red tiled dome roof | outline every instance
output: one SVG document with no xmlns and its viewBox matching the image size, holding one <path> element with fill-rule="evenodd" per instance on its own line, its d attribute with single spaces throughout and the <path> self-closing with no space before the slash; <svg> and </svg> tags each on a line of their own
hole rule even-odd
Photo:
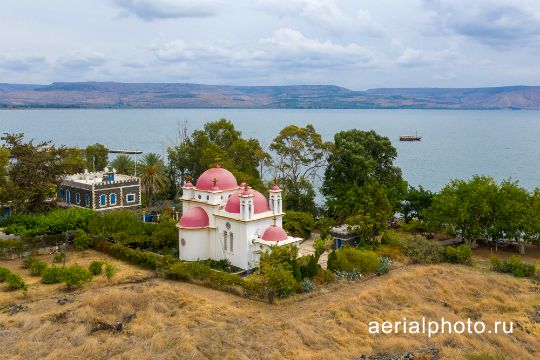
<svg viewBox="0 0 540 360">
<path fill-rule="evenodd" d="M 254 204 L 254 210 L 255 214 L 264 212 L 269 211 L 269 207 L 268 202 L 265 196 L 259 192 L 253 189 L 249 189 L 249 194 L 253 194 L 254 196 L 253 200 Z M 240 213 L 240 195 L 248 190 L 239 190 L 232 193 L 225 206 L 225 210 L 230 213 Z"/>
<path fill-rule="evenodd" d="M 275 225 L 272 225 L 266 229 L 262 236 L 262 239 L 268 241 L 280 241 L 285 240 L 289 237 L 288 236 L 284 229 Z"/>
<path fill-rule="evenodd" d="M 237 181 L 233 174 L 229 171 L 223 168 L 219 167 L 215 167 L 207 170 L 197 179 L 196 185 L 196 189 L 201 190 L 206 190 L 210 191 L 215 186 L 222 190 L 229 190 L 236 189 L 238 186 Z"/>
<path fill-rule="evenodd" d="M 181 218 L 178 224 L 182 227 L 189 228 L 200 228 L 209 226 L 209 219 L 208 215 L 204 209 L 200 207 L 194 207 L 181 216 Z"/>
</svg>

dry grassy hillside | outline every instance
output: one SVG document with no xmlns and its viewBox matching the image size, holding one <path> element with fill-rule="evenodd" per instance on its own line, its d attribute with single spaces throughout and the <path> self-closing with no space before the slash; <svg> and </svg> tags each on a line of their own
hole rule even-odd
<svg viewBox="0 0 540 360">
<path fill-rule="evenodd" d="M 502 352 L 513 359 L 535 359 L 540 357 L 540 323 L 534 323 L 534 308 L 540 308 L 540 287 L 530 281 L 461 266 L 435 265 L 437 266 L 406 267 L 367 281 L 349 284 L 336 284 L 334 289 L 310 297 L 291 299 L 276 305 L 261 303 L 190 284 L 157 279 L 143 280 L 137 283 L 108 285 L 103 287 L 89 286 L 73 295 L 73 302 L 63 305 L 56 303 L 61 294 L 27 301 L 28 309 L 12 316 L 0 314 L 0 342 L 3 358 L 94 359 L 116 358 L 123 359 L 167 359 L 171 358 L 204 359 L 278 359 L 282 358 L 319 359 L 359 358 L 362 354 L 397 353 L 433 346 L 440 348 L 443 359 L 458 359 L 472 351 Z M 439 335 L 430 339 L 422 335 L 369 335 L 367 324 L 372 320 L 398 320 L 404 317 L 419 318 L 423 315 L 433 319 L 465 320 L 471 316 L 486 321 L 517 321 L 517 328 L 512 335 Z M 90 335 L 89 330 L 97 320 L 114 323 L 132 312 L 137 315 L 120 333 L 100 332 Z"/>
</svg>

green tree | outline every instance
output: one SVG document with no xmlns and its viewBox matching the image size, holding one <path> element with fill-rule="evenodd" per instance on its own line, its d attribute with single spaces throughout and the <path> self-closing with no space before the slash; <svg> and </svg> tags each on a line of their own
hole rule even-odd
<svg viewBox="0 0 540 360">
<path fill-rule="evenodd" d="M 168 186 L 167 168 L 160 156 L 154 153 L 149 153 L 144 155 L 140 163 L 141 173 L 141 185 L 142 191 L 146 194 L 148 203 L 151 207 L 153 198 L 156 193 L 160 193 L 166 190 Z"/>
<path fill-rule="evenodd" d="M 10 151 L 6 147 L 2 146 L 0 148 L 0 186 L 6 186 L 9 180 L 9 167 Z"/>
<path fill-rule="evenodd" d="M 431 206 L 432 200 L 434 195 L 431 191 L 424 189 L 421 185 L 417 188 L 409 186 L 402 200 L 398 206 L 398 212 L 402 214 L 405 222 L 408 223 L 413 219 L 422 220 L 424 212 Z"/>
<path fill-rule="evenodd" d="M 537 188 L 531 195 L 529 199 L 529 209 L 526 214 L 525 229 L 523 240 L 526 242 L 536 244 L 540 244 L 540 189 Z"/>
<path fill-rule="evenodd" d="M 115 169 L 118 174 L 132 175 L 134 174 L 135 166 L 135 162 L 131 159 L 130 155 L 120 154 L 110 163 L 110 166 Z"/>
<path fill-rule="evenodd" d="M 67 174 L 71 174 L 82 173 L 86 167 L 85 154 L 84 150 L 76 148 L 67 148 L 63 157 L 63 165 Z"/>
<path fill-rule="evenodd" d="M 328 213 L 340 220 L 356 216 L 360 216 L 369 220 L 364 222 L 377 222 L 377 226 L 370 226 L 374 229 L 384 228 L 387 220 L 392 216 L 395 209 L 406 188 L 406 183 L 402 178 L 400 169 L 393 165 L 398 153 L 388 138 L 379 135 L 373 131 L 366 132 L 354 129 L 337 133 L 334 138 L 335 140 L 333 150 L 329 157 L 322 189 L 322 193 L 327 198 Z"/>
<path fill-rule="evenodd" d="M 276 163 L 276 167 L 279 180 L 280 179 L 285 191 L 285 207 L 297 211 L 301 211 L 314 213 L 315 209 L 315 192 L 312 183 L 317 177 L 319 170 L 323 168 L 326 164 L 327 157 L 332 146 L 330 142 L 323 141 L 321 135 L 317 133 L 313 125 L 309 124 L 304 128 L 293 125 L 288 126 L 281 130 L 279 134 L 274 139 L 269 148 L 277 154 Z"/>
<path fill-rule="evenodd" d="M 103 144 L 95 143 L 97 144 L 87 146 L 85 150 L 85 154 L 86 168 L 94 172 L 101 171 L 107 166 L 108 162 L 108 155 L 109 151 Z"/>
<path fill-rule="evenodd" d="M 467 243 L 468 247 L 473 247 L 479 239 L 487 239 L 492 231 L 495 219 L 494 214 L 495 214 L 498 189 L 497 185 L 491 177 L 479 176 L 474 176 L 471 180 L 467 181 L 461 180 L 453 180 L 434 196 L 432 205 L 427 213 L 428 221 L 431 225 L 444 229 L 452 234 L 461 236 Z"/>
<path fill-rule="evenodd" d="M 92 275 L 90 271 L 77 264 L 74 264 L 70 266 L 63 269 L 61 276 L 61 281 L 66 285 L 68 289 L 75 287 L 81 287 L 85 283 L 91 281 Z"/>
<path fill-rule="evenodd" d="M 63 158 L 66 151 L 65 147 L 55 148 L 49 141 L 34 144 L 32 140 L 24 142 L 24 134 L 5 134 L 1 139 L 5 142 L 3 148 L 9 152 L 10 160 L 8 166 L 4 165 L 4 171 L 7 166 L 9 173 L 9 179 L 0 189 L 0 203 L 10 203 L 14 212 L 35 211 L 43 210 L 47 207 L 45 200 L 50 197 L 54 197 L 55 192 L 67 170 L 63 165 Z"/>
</svg>

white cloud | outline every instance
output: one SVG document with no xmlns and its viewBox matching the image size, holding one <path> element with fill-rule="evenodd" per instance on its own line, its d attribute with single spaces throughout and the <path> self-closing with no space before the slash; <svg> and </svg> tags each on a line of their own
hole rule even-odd
<svg viewBox="0 0 540 360">
<path fill-rule="evenodd" d="M 216 15 L 216 11 L 215 6 L 217 2 L 210 0 L 199 0 L 195 1 L 191 0 L 113 0 L 115 4 L 132 14 L 146 21 L 150 21 L 158 19 L 171 19 L 178 18 L 201 17 L 207 17 Z"/>
<path fill-rule="evenodd" d="M 57 60 L 57 64 L 64 67 L 76 70 L 81 70 L 93 68 L 98 67 L 104 65 L 107 61 L 106 56 L 98 52 L 94 52 L 76 51 L 62 57 Z"/>
<path fill-rule="evenodd" d="M 467 0 L 424 0 L 424 7 L 432 11 L 433 20 L 429 27 L 438 28 L 444 33 L 455 33 L 495 47 L 512 47 L 534 43 L 538 43 L 540 39 L 540 5 L 539 1 L 523 0 L 515 0 L 511 1 L 501 0 L 477 0 L 472 2 Z"/>
<path fill-rule="evenodd" d="M 4 56 L 0 56 L 0 68 L 5 70 L 14 71 L 27 71 L 37 66 L 42 66 L 46 64 L 46 59 L 43 57 L 22 57 Z"/>
<path fill-rule="evenodd" d="M 455 60 L 456 56 L 453 49 L 447 49 L 439 51 L 424 50 L 407 47 L 399 56 L 396 61 L 399 66 L 408 67 L 422 67 L 438 64 L 444 64 L 447 62 Z"/>
</svg>

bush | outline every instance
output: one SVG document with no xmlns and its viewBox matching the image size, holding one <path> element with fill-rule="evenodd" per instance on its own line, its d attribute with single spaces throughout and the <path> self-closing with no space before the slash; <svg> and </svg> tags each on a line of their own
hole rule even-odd
<svg viewBox="0 0 540 360">
<path fill-rule="evenodd" d="M 94 244 L 94 238 L 89 235 L 82 230 L 79 229 L 75 231 L 75 235 L 73 241 L 73 247 L 78 251 L 84 251 L 93 246 Z"/>
<path fill-rule="evenodd" d="M 515 255 L 504 261 L 495 256 L 492 257 L 491 260 L 492 269 L 496 271 L 506 273 L 510 273 L 517 277 L 532 277 L 535 273 L 535 266 L 525 263 L 518 257 Z"/>
<path fill-rule="evenodd" d="M 104 273 L 108 280 L 112 279 L 113 276 L 117 273 L 117 269 L 113 264 L 109 262 L 105 262 L 105 266 Z"/>
<path fill-rule="evenodd" d="M 31 265 L 36 259 L 33 257 L 29 256 L 22 260 L 23 268 L 28 269 L 29 269 Z"/>
<path fill-rule="evenodd" d="M 64 269 L 64 267 L 52 266 L 48 268 L 47 268 L 43 271 L 41 275 L 42 277 L 41 281 L 45 284 L 52 284 L 61 282 Z"/>
<path fill-rule="evenodd" d="M 317 275 L 318 265 L 314 255 L 306 255 L 304 256 L 297 259 L 297 260 L 299 267 L 301 276 L 300 280 L 306 278 L 312 278 Z M 293 270 L 293 274 L 294 276 L 294 272 Z"/>
<path fill-rule="evenodd" d="M 379 263 L 377 255 L 373 251 L 367 250 L 362 250 L 350 247 L 344 247 L 336 252 L 337 255 L 336 270 L 346 271 L 350 271 L 354 270 L 358 271 L 363 274 L 371 273 L 378 267 Z"/>
<path fill-rule="evenodd" d="M 209 275 L 212 270 L 209 266 L 206 265 L 201 262 L 177 262 L 167 269 L 165 272 L 166 277 L 173 279 L 184 281 L 205 280 L 209 278 Z"/>
<path fill-rule="evenodd" d="M 96 276 L 97 275 L 101 274 L 103 270 L 103 263 L 104 262 L 95 260 L 96 261 L 92 261 L 88 269 L 92 275 Z"/>
<path fill-rule="evenodd" d="M 389 272 L 392 261 L 389 257 L 385 256 L 381 256 L 383 257 L 379 257 L 379 265 L 377 269 L 375 270 L 375 274 L 380 276 Z"/>
<path fill-rule="evenodd" d="M 208 260 L 200 261 L 200 262 L 204 264 L 213 269 L 222 271 L 227 272 L 231 272 L 232 270 L 232 266 L 229 260 L 227 259 L 222 259 L 218 260 L 212 259 L 206 259 Z"/>
<path fill-rule="evenodd" d="M 276 268 L 269 271 L 264 275 L 267 281 L 268 287 L 274 291 L 275 295 L 281 298 L 285 298 L 299 291 L 300 287 L 298 283 L 293 276 L 291 272 L 285 269 L 281 266 Z"/>
<path fill-rule="evenodd" d="M 9 290 L 16 290 L 20 289 L 24 290 L 26 289 L 26 285 L 23 279 L 17 274 L 10 272 L 10 273 L 6 275 L 5 280 Z"/>
<path fill-rule="evenodd" d="M 337 270 L 337 252 L 334 250 L 333 250 L 329 253 L 327 261 L 327 268 L 329 271 L 333 271 Z"/>
<path fill-rule="evenodd" d="M 442 262 L 443 258 L 443 250 L 442 246 L 438 243 L 434 241 L 428 240 L 423 237 L 418 237 L 414 236 L 416 237 L 403 239 L 401 245 L 403 253 L 408 257 L 411 263 L 428 264 L 438 263 Z"/>
<path fill-rule="evenodd" d="M 472 255 L 472 251 L 469 246 L 465 244 L 462 244 L 456 247 L 450 246 L 446 247 L 445 251 L 444 256 L 447 262 L 451 263 L 460 264 L 467 264 L 467 265 L 471 264 Z"/>
<path fill-rule="evenodd" d="M 401 222 L 399 223 L 400 229 L 406 232 L 415 233 L 420 233 L 425 232 L 428 230 L 426 225 L 421 221 L 417 219 L 412 219 L 409 223 Z"/>
<path fill-rule="evenodd" d="M 36 259 L 32 261 L 29 267 L 30 273 L 33 276 L 41 276 L 42 272 L 48 267 L 48 265 L 45 261 Z"/>
<path fill-rule="evenodd" d="M 345 279 L 349 281 L 354 281 L 362 278 L 363 276 L 362 274 L 355 269 L 350 270 L 352 271 L 345 271 L 337 270 L 335 271 L 335 275 L 339 278 Z"/>
<path fill-rule="evenodd" d="M 53 262 L 58 263 L 63 262 L 65 258 L 65 254 L 63 251 L 59 253 L 54 256 Z"/>
<path fill-rule="evenodd" d="M 94 212 L 87 209 L 69 208 L 71 209 L 64 209 L 54 210 L 44 214 L 17 214 L 4 218 L 1 222 L 1 226 L 5 227 L 4 231 L 9 234 L 36 236 L 41 235 L 46 235 L 61 234 L 71 230 L 80 229 L 86 229 L 90 218 L 94 216 Z"/>
<path fill-rule="evenodd" d="M 304 280 L 300 282 L 300 286 L 303 292 L 311 292 L 315 290 L 315 286 L 313 282 L 309 279 L 304 279 Z"/>
<path fill-rule="evenodd" d="M 73 287 L 81 287 L 85 283 L 89 282 L 92 278 L 92 274 L 88 270 L 77 264 L 75 264 L 65 268 L 62 272 L 61 280 L 67 287 L 69 290 Z"/>
<path fill-rule="evenodd" d="M 320 285 L 328 284 L 334 281 L 335 280 L 335 276 L 333 272 L 329 270 L 325 269 L 319 268 L 317 274 L 313 279 L 314 283 Z"/>
<path fill-rule="evenodd" d="M 3 267 L 0 267 L 0 282 L 4 282 L 7 275 L 11 273 L 12 272 L 8 269 Z"/>
<path fill-rule="evenodd" d="M 88 233 L 95 235 L 108 235 L 122 232 L 126 232 L 130 234 L 141 235 L 149 235 L 154 224 L 146 224 L 140 219 L 136 213 L 128 210 L 124 210 L 118 211 L 100 213 L 91 218 L 88 224 Z"/>
</svg>

